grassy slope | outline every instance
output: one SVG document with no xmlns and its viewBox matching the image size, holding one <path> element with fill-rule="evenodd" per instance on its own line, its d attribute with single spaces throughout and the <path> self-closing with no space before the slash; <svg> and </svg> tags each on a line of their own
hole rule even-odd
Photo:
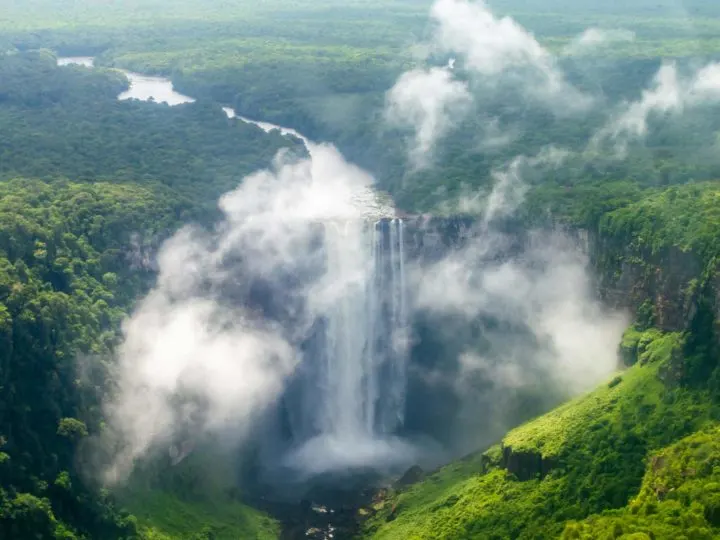
<svg viewBox="0 0 720 540">
<path fill-rule="evenodd" d="M 212 538 L 216 540 L 269 540 L 279 538 L 280 528 L 276 521 L 264 514 L 235 501 L 214 498 L 211 503 L 185 502 L 171 493 L 156 490 L 150 491 L 135 492 L 127 498 L 126 507 L 138 520 L 139 524 L 145 528 L 148 538 L 158 540 L 191 539 Z"/>
<path fill-rule="evenodd" d="M 379 512 L 365 524 L 365 536 L 382 539 L 493 538 L 553 538 L 565 533 L 567 537 L 600 538 L 608 531 L 641 530 L 645 521 L 637 517 L 626 519 L 638 505 L 634 500 L 630 508 L 608 517 L 595 517 L 579 524 L 571 521 L 625 506 L 640 488 L 648 456 L 684 436 L 713 424 L 718 412 L 706 390 L 679 386 L 673 378 L 673 367 L 684 344 L 681 335 L 651 333 L 630 335 L 634 347 L 641 336 L 645 338 L 638 352 L 639 361 L 622 375 L 591 393 L 510 432 L 499 446 L 445 467 L 422 482 L 378 505 Z M 720 529 L 712 529 L 704 515 L 714 516 L 711 503 L 702 499 L 692 502 L 687 497 L 671 505 L 667 519 L 658 520 L 654 527 L 656 538 L 681 538 L 680 531 L 691 521 L 699 532 L 690 538 L 706 538 L 705 534 L 720 534 Z M 502 466 L 502 451 L 528 452 L 553 460 L 554 468 L 548 475 L 521 482 Z M 708 484 L 715 473 L 703 476 L 699 474 L 680 493 L 716 488 Z M 640 497 L 647 506 L 652 502 L 647 485 L 655 485 L 652 475 L 659 472 L 656 466 L 647 473 Z M 720 462 L 720 449 L 712 445 L 706 458 Z M 671 464 L 675 450 L 670 449 L 665 451 Z M 682 483 L 686 477 L 675 477 L 673 481 Z"/>
</svg>

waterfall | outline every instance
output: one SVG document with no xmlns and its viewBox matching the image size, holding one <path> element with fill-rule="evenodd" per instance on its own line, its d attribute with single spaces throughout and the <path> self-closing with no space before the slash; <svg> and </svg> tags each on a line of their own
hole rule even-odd
<svg viewBox="0 0 720 540">
<path fill-rule="evenodd" d="M 319 286 L 308 295 L 308 309 L 314 322 L 306 339 L 305 318 L 298 339 L 303 357 L 278 406 L 268 416 L 268 438 L 274 451 L 285 452 L 288 442 L 293 447 L 288 460 L 305 471 L 319 471 L 353 465 L 364 466 L 412 458 L 413 448 L 391 438 L 403 425 L 406 396 L 409 321 L 406 288 L 404 222 L 397 218 L 387 218 L 395 212 L 367 183 L 353 195 L 353 204 L 364 219 L 348 220 L 330 219 L 322 224 L 322 262 L 316 265 L 314 254 L 309 255 L 311 262 L 299 269 L 287 268 L 289 276 L 279 283 L 259 283 L 256 294 L 258 303 L 268 302 L 273 286 L 284 289 L 289 281 L 299 288 L 321 276 Z M 173 106 L 196 101 L 191 97 L 177 93 L 169 79 L 149 76 L 123 71 L 132 84 L 118 99 L 152 100 Z M 230 107 L 222 107 L 227 117 L 257 126 L 267 132 L 274 131 L 302 140 L 313 162 L 320 147 L 295 130 L 239 116 Z M 93 58 L 58 58 L 58 65 L 78 64 L 93 67 Z M 182 448 L 173 454 L 174 459 L 182 454 Z"/>
<path fill-rule="evenodd" d="M 322 285 L 323 297 L 315 301 L 323 303 L 322 315 L 303 357 L 303 369 L 288 404 L 292 436 L 297 447 L 310 444 L 315 452 L 333 445 L 350 462 L 356 461 L 352 452 L 368 453 L 368 445 L 396 433 L 403 425 L 407 378 L 407 357 L 408 313 L 405 268 L 404 224 L 402 220 L 385 218 L 375 222 L 361 220 L 341 222 L 331 221 L 323 225 L 325 273 Z"/>
<path fill-rule="evenodd" d="M 326 316 L 324 349 L 321 353 L 323 369 L 322 385 L 326 391 L 320 426 L 321 434 L 363 436 L 392 433 L 402 424 L 404 415 L 406 376 L 406 343 L 407 324 L 402 219 L 379 220 L 373 224 L 361 221 L 325 224 L 326 279 L 335 289 L 336 296 Z"/>
</svg>

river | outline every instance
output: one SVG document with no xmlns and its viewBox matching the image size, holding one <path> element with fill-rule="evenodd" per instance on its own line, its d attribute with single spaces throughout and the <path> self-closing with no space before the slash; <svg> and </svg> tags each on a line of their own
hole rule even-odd
<svg viewBox="0 0 720 540">
<path fill-rule="evenodd" d="M 120 69 L 126 76 L 130 83 L 129 89 L 118 96 L 118 100 L 128 100 L 135 99 L 145 101 L 153 100 L 158 103 L 165 103 L 170 106 L 176 106 L 195 102 L 195 98 L 180 93 L 176 91 L 171 80 L 165 77 L 151 76 Z M 296 130 L 264 121 L 251 119 L 237 114 L 234 109 L 225 106 L 221 108 L 228 118 L 235 119 L 258 127 L 266 132 L 277 130 L 284 136 L 301 140 L 305 146 L 308 154 L 312 157 L 318 145 Z M 370 218 L 396 217 L 396 209 L 384 202 L 375 190 L 368 188 L 356 193 L 354 197 L 358 208 L 362 208 L 365 215 Z M 88 68 L 94 68 L 94 57 L 59 57 L 57 61 L 59 66 L 79 65 Z"/>
<path fill-rule="evenodd" d="M 117 97 L 121 100 L 137 99 L 144 101 L 152 100 L 158 103 L 165 103 L 172 106 L 195 102 L 194 98 L 180 93 L 175 90 L 172 82 L 168 78 L 146 75 L 124 70 L 120 70 L 126 75 L 130 83 L 130 88 Z M 308 138 L 295 130 L 267 122 L 254 120 L 237 114 L 231 107 L 222 107 L 222 109 L 229 118 L 236 118 L 243 122 L 257 126 L 267 132 L 278 130 L 283 136 L 290 136 L 302 140 L 307 148 L 311 152 L 311 143 Z M 58 66 L 78 65 L 89 68 L 94 67 L 94 57 L 58 57 Z"/>
</svg>

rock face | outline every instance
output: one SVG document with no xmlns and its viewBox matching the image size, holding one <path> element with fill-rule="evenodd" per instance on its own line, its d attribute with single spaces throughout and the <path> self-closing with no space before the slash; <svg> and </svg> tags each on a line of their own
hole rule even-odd
<svg viewBox="0 0 720 540">
<path fill-rule="evenodd" d="M 463 248 L 472 240 L 483 234 L 483 224 L 473 217 L 460 217 L 406 216 L 403 220 L 405 224 L 406 235 L 405 239 L 408 256 L 417 261 L 430 263 L 439 260 L 451 251 Z M 516 250 L 520 249 L 531 240 L 525 227 L 520 222 L 508 221 L 493 223 L 493 234 L 502 235 L 509 249 Z"/>
<path fill-rule="evenodd" d="M 544 458 L 538 453 L 528 451 L 520 452 L 516 452 L 510 447 L 504 447 L 501 465 L 521 481 L 525 481 L 537 478 L 543 478 L 554 468 L 555 464 L 552 460 Z"/>
<path fill-rule="evenodd" d="M 646 252 L 636 252 L 623 243 L 615 239 L 599 237 L 597 234 L 590 237 L 589 254 L 597 275 L 600 296 L 610 306 L 628 309 L 634 314 L 639 314 L 643 308 L 647 310 L 654 326 L 666 331 L 681 331 L 687 329 L 696 312 L 696 304 L 702 292 L 697 286 L 705 268 L 700 257 L 691 252 L 686 252 L 674 247 L 656 253 Z"/>
<path fill-rule="evenodd" d="M 438 218 L 422 216 L 404 218 L 406 225 L 406 246 L 409 254 L 416 259 L 430 261 L 439 259 L 445 255 L 449 250 L 461 248 L 478 233 L 476 223 L 472 218 Z"/>
<path fill-rule="evenodd" d="M 619 238 L 603 237 L 597 234 L 589 234 L 588 251 L 596 276 L 600 298 L 609 306 L 628 310 L 637 322 L 645 326 L 653 326 L 667 332 L 684 332 L 690 330 L 697 336 L 702 336 L 706 343 L 720 346 L 720 331 L 717 323 L 720 319 L 720 263 L 692 251 L 685 251 L 677 247 L 667 247 L 653 252 L 649 247 L 640 249 Z M 679 363 L 676 367 L 679 373 L 685 369 Z"/>
</svg>

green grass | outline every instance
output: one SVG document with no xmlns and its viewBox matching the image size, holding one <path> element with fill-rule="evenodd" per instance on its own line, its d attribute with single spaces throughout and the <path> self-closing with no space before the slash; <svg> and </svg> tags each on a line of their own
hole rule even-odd
<svg viewBox="0 0 720 540">
<path fill-rule="evenodd" d="M 608 414 L 616 406 L 618 399 L 627 393 L 641 393 L 647 396 L 657 395 L 663 384 L 655 377 L 649 376 L 648 370 L 628 370 L 622 377 L 622 383 L 611 388 L 607 383 L 592 393 L 569 402 L 549 413 L 509 432 L 502 442 L 503 446 L 518 452 L 537 452 L 544 458 L 557 457 L 574 433 L 599 415 Z M 656 370 L 658 366 L 653 366 L 652 370 Z"/>
<path fill-rule="evenodd" d="M 529 422 L 509 432 L 502 441 L 503 446 L 517 452 L 535 452 L 546 458 L 558 457 L 571 439 L 586 426 L 601 417 L 611 417 L 616 414 L 623 401 L 631 397 L 636 404 L 642 406 L 657 406 L 664 387 L 663 383 L 657 375 L 664 359 L 669 359 L 673 349 L 678 345 L 676 334 L 662 334 L 654 329 L 642 333 L 631 327 L 624 335 L 623 346 L 629 346 L 634 341 L 634 348 L 640 362 L 649 365 L 646 369 L 630 369 L 621 375 L 618 385 L 615 377 L 588 395 L 580 397 L 563 405 L 547 414 Z"/>
<path fill-rule="evenodd" d="M 563 534 L 566 524 L 624 507 L 640 492 L 648 457 L 681 438 L 715 423 L 719 412 L 707 390 L 683 386 L 673 375 L 685 343 L 684 335 L 651 331 L 627 335 L 627 339 L 636 341 L 636 362 L 620 376 L 602 385 L 596 390 L 510 432 L 500 444 L 481 454 L 450 464 L 408 490 L 390 495 L 384 503 L 375 507 L 377 513 L 366 522 L 363 532 L 367 538 L 402 539 L 481 538 L 485 539 L 528 538 L 555 538 Z M 519 454 L 552 459 L 552 469 L 543 477 L 540 472 L 526 481 L 519 481 L 512 471 L 505 468 L 507 456 Z M 682 510 L 677 520 L 692 519 L 691 510 Z"/>
<path fill-rule="evenodd" d="M 185 501 L 170 493 L 157 490 L 151 491 L 134 491 L 122 498 L 126 508 L 137 518 L 149 538 L 160 540 L 171 539 L 212 538 L 216 540 L 270 540 L 279 538 L 280 528 L 278 523 L 268 516 L 236 501 L 219 497 L 213 497 L 212 501 Z"/>
</svg>

